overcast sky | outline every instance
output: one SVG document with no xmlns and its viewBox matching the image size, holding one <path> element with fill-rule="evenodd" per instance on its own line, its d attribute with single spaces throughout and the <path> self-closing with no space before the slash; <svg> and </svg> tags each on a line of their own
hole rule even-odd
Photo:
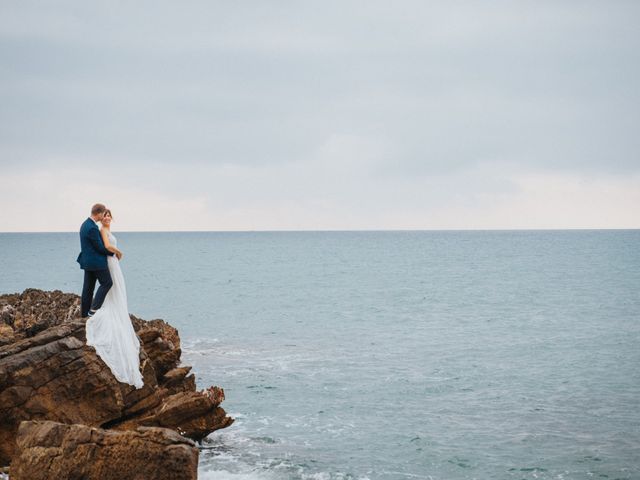
<svg viewBox="0 0 640 480">
<path fill-rule="evenodd" d="M 640 1 L 328 1 L 105 1 L 43 2 L 0 0 L 0 231 L 75 231 L 94 202 L 104 202 L 114 210 L 113 230 L 251 230 L 549 228 L 640 228 Z"/>
</svg>

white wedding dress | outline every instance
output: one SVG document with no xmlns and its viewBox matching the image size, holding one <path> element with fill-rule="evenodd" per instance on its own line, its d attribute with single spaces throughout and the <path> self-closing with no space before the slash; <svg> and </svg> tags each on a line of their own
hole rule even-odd
<svg viewBox="0 0 640 480">
<path fill-rule="evenodd" d="M 132 325 L 128 311 L 126 289 L 124 279 L 117 256 L 107 256 L 109 272 L 112 278 L 113 284 L 106 296 L 102 307 L 87 321 L 86 330 L 87 345 L 93 346 L 97 353 L 110 369 L 117 380 L 141 388 L 144 384 L 139 368 L 139 358 L 140 344 Z M 109 232 L 109 241 L 113 246 L 117 246 L 117 240 L 114 235 Z"/>
</svg>

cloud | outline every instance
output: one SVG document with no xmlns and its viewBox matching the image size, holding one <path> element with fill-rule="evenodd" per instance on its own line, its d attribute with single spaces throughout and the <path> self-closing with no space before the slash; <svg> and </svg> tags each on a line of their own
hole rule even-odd
<svg viewBox="0 0 640 480">
<path fill-rule="evenodd" d="M 112 208 L 116 217 L 113 229 L 126 231 L 209 230 L 300 230 L 425 229 L 584 228 L 639 228 L 640 175 L 579 175 L 553 172 L 529 173 L 505 169 L 499 164 L 479 166 L 462 171 L 435 175 L 397 178 L 378 174 L 373 170 L 362 170 L 360 161 L 325 161 L 327 151 L 334 160 L 358 144 L 359 140 L 338 138 L 321 148 L 315 160 L 304 165 L 293 163 L 274 166 L 206 165 L 186 170 L 178 167 L 142 178 L 127 178 L 127 170 L 108 170 L 96 176 L 91 169 L 51 169 L 0 177 L 0 204 L 11 206 L 2 210 L 2 223 L 7 231 L 75 231 L 93 203 L 100 201 Z"/>
<path fill-rule="evenodd" d="M 449 216 L 458 215 L 457 225 L 496 225 L 499 217 L 506 228 L 520 223 L 517 215 L 498 214 L 496 205 L 477 211 L 478 194 L 512 203 L 516 192 L 541 192 L 542 184 L 529 188 L 523 179 L 548 178 L 550 188 L 587 177 L 594 198 L 599 198 L 598 178 L 627 192 L 627 180 L 640 174 L 640 138 L 635 131 L 640 119 L 640 36 L 634 20 L 640 12 L 638 2 L 488 2 L 480 6 L 474 1 L 432 2 L 324 2 L 322 8 L 308 3 L 222 2 L 66 2 L 50 5 L 27 1 L 0 5 L 0 168 L 5 178 L 25 182 L 24 191 L 0 206 L 30 213 L 32 183 L 51 174 L 61 188 L 84 192 L 81 178 L 96 186 L 96 193 L 128 199 L 123 205 L 159 203 L 172 212 L 171 203 L 197 212 L 198 221 L 168 215 L 167 229 L 198 228 L 219 223 L 225 228 L 370 228 L 452 225 Z M 146 217 L 131 223 L 153 229 L 162 225 L 161 219 Z M 616 225 L 637 225 L 633 216 L 617 217 Z M 593 224 L 585 200 L 581 224 Z M 619 209 L 627 195 L 620 193 L 609 207 Z M 24 224 L 15 219 L 5 229 Z M 524 199 L 520 208 L 532 211 Z M 56 204 L 72 208 L 69 200 Z"/>
</svg>

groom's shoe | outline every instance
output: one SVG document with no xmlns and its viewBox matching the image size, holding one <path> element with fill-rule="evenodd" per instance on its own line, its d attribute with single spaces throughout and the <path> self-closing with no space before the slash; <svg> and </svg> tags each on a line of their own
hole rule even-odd
<svg viewBox="0 0 640 480">
<path fill-rule="evenodd" d="M 88 313 L 88 318 L 91 318 L 96 312 L 97 311 L 91 310 Z"/>
</svg>

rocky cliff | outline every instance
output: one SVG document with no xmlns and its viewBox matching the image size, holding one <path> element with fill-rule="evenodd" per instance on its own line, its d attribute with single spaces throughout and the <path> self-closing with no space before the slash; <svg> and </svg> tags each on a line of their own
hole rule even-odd
<svg viewBox="0 0 640 480">
<path fill-rule="evenodd" d="M 86 345 L 84 321 L 79 318 L 79 296 L 58 291 L 51 292 L 29 289 L 20 294 L 0 295 L 0 466 L 8 465 L 19 453 L 18 469 L 11 468 L 11 480 L 33 477 L 20 474 L 42 463 L 42 458 L 33 458 L 34 465 L 29 464 L 32 453 L 48 447 L 59 453 L 64 438 L 68 445 L 89 429 L 94 437 L 103 439 L 91 448 L 89 458 L 110 459 L 116 450 L 121 461 L 136 462 L 136 455 L 127 456 L 127 452 L 140 451 L 147 444 L 167 448 L 176 441 L 174 451 L 184 456 L 190 445 L 183 437 L 198 441 L 215 430 L 228 427 L 233 421 L 219 405 L 224 399 L 223 389 L 213 386 L 198 392 L 190 367 L 180 365 L 180 340 L 177 330 L 162 320 L 147 321 L 131 316 L 134 328 L 141 341 L 140 361 L 144 379 L 144 388 L 138 389 L 118 382 L 93 348 Z M 57 457 L 44 455 L 52 461 L 51 468 L 60 474 L 64 469 L 87 464 L 70 458 L 51 460 Z M 140 427 L 168 429 L 178 434 L 151 432 Z M 72 478 L 100 478 L 84 471 Z M 176 459 L 175 465 L 192 465 L 184 459 Z M 64 458 L 82 449 L 67 449 Z M 51 421 L 43 423 L 20 423 L 34 420 Z M 150 441 L 151 437 L 162 438 L 161 443 Z M 63 425 L 78 425 L 69 431 Z M 137 448 L 126 449 L 127 441 Z M 151 449 L 149 459 L 158 453 Z M 124 436 L 115 432 L 130 432 Z M 17 452 L 18 444 L 24 447 Z"/>
</svg>

